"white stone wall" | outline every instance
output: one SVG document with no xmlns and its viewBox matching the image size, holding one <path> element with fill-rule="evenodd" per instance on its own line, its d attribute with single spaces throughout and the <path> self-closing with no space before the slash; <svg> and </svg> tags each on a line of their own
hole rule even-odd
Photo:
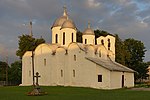
<svg viewBox="0 0 150 100">
<path fill-rule="evenodd" d="M 89 60 L 85 59 L 85 57 L 96 57 L 100 59 L 107 59 L 107 51 L 105 47 L 101 45 L 97 48 L 97 53 L 100 49 L 103 56 L 99 57 L 95 51 L 96 50 L 94 46 L 92 45 L 86 46 L 86 50 L 83 44 L 81 48 L 77 43 L 70 43 L 68 47 L 68 48 L 61 47 L 54 45 L 42 44 L 38 46 L 35 50 L 35 56 L 34 60 L 35 64 L 35 73 L 39 72 L 40 75 L 39 82 L 40 85 L 53 86 L 59 85 L 66 86 L 73 86 L 86 87 L 99 88 L 106 89 L 121 88 L 121 76 L 124 72 L 111 72 L 107 69 L 106 69 L 101 66 L 97 65 Z M 23 57 L 22 78 L 22 85 L 31 85 L 32 83 L 32 73 L 31 52 L 27 52 Z M 129 86 L 130 87 L 134 85 L 133 73 L 124 73 L 125 77 L 125 86 Z M 102 82 L 98 82 L 98 77 L 99 73 L 102 77 L 103 81 Z M 31 69 L 31 76 L 29 76 L 29 72 Z M 64 73 L 61 73 L 61 69 L 62 71 Z"/>
<path fill-rule="evenodd" d="M 122 72 L 112 71 L 111 74 L 111 88 L 113 89 L 118 88 L 122 88 L 122 75 L 124 75 L 124 87 L 134 87 L 134 73 Z"/>
<path fill-rule="evenodd" d="M 128 87 L 134 87 L 134 73 L 130 73 L 126 72 L 124 73 L 125 77 L 125 86 Z"/>
<path fill-rule="evenodd" d="M 32 85 L 33 80 L 32 75 L 33 77 L 32 72 L 32 58 L 31 60 L 32 52 L 31 51 L 27 51 L 22 58 L 22 84 L 20 85 Z"/>
<path fill-rule="evenodd" d="M 57 27 L 53 27 L 52 30 L 52 43 L 56 43 L 56 34 L 58 34 L 58 44 L 61 44 L 62 40 L 62 35 L 59 33 L 61 33 L 60 28 L 62 27 L 59 26 Z"/>
<path fill-rule="evenodd" d="M 82 38 L 83 44 L 90 44 L 95 45 L 95 35 L 82 35 Z M 85 43 L 85 38 L 87 41 L 87 43 Z"/>
<path fill-rule="evenodd" d="M 105 89 L 110 89 L 111 88 L 110 85 L 110 79 L 111 81 L 110 76 L 110 71 L 98 65 L 97 64 L 96 70 L 95 81 L 96 79 L 95 84 L 96 82 L 95 86 L 96 84 L 96 88 Z M 102 82 L 98 82 L 98 75 L 102 75 Z"/>
<path fill-rule="evenodd" d="M 62 37 L 60 38 L 62 41 L 61 40 L 61 45 L 66 46 L 67 47 L 72 41 L 72 32 L 73 34 L 73 42 L 76 42 L 76 30 L 71 28 L 63 28 L 65 29 L 61 29 L 61 33 Z M 63 33 L 65 33 L 65 44 L 63 44 L 63 37 Z"/>
<path fill-rule="evenodd" d="M 110 80 L 111 78 L 110 85 L 111 89 L 120 88 L 122 88 L 122 78 L 123 72 L 121 72 L 111 71 L 110 74 Z"/>
<path fill-rule="evenodd" d="M 101 41 L 102 39 L 104 41 L 104 45 L 108 51 L 108 39 L 110 39 L 110 49 L 113 53 L 115 56 L 115 37 L 110 35 L 105 36 L 107 37 L 101 36 L 98 38 L 97 39 L 97 44 L 102 44 Z"/>
</svg>

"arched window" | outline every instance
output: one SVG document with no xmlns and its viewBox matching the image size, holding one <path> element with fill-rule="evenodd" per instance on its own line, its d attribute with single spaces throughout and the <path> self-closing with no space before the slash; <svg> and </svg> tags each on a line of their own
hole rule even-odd
<svg viewBox="0 0 150 100">
<path fill-rule="evenodd" d="M 85 44 L 87 44 L 87 39 L 85 39 Z"/>
<path fill-rule="evenodd" d="M 44 59 L 44 66 L 46 66 L 46 59 Z"/>
<path fill-rule="evenodd" d="M 63 32 L 63 45 L 65 45 L 65 32 Z"/>
<path fill-rule="evenodd" d="M 73 32 L 72 35 L 72 42 L 74 42 L 73 39 Z"/>
<path fill-rule="evenodd" d="M 29 77 L 31 77 L 31 71 L 29 71 Z"/>
<path fill-rule="evenodd" d="M 76 61 L 76 55 L 74 55 L 74 61 Z"/>
<path fill-rule="evenodd" d="M 58 34 L 56 34 L 55 39 L 55 43 L 58 43 Z"/>
<path fill-rule="evenodd" d="M 108 50 L 110 50 L 110 44 L 111 46 L 110 42 L 110 39 L 108 39 Z"/>
<path fill-rule="evenodd" d="M 75 77 L 75 70 L 73 70 L 73 77 Z"/>
<path fill-rule="evenodd" d="M 63 77 L 63 70 L 61 70 L 61 77 Z"/>
<path fill-rule="evenodd" d="M 104 44 L 104 40 L 102 38 L 101 43 L 103 46 Z"/>
<path fill-rule="evenodd" d="M 99 50 L 99 57 L 101 57 L 101 50 Z"/>
</svg>

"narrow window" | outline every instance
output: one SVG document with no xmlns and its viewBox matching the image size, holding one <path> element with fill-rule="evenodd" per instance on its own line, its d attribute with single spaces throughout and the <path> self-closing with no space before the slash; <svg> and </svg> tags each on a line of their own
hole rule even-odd
<svg viewBox="0 0 150 100">
<path fill-rule="evenodd" d="M 97 40 L 95 38 L 95 45 L 97 45 Z"/>
<path fill-rule="evenodd" d="M 111 46 L 110 42 L 110 39 L 108 39 L 108 50 L 110 50 L 110 44 Z"/>
<path fill-rule="evenodd" d="M 74 42 L 73 39 L 73 32 L 72 35 L 72 42 Z"/>
<path fill-rule="evenodd" d="M 75 70 L 73 70 L 73 77 L 75 77 Z"/>
<path fill-rule="evenodd" d="M 46 66 L 46 59 L 44 59 L 44 66 Z"/>
<path fill-rule="evenodd" d="M 99 57 L 101 57 L 101 50 L 99 50 Z"/>
<path fill-rule="evenodd" d="M 55 43 L 58 43 L 58 34 L 56 34 L 55 39 Z"/>
<path fill-rule="evenodd" d="M 104 40 L 101 40 L 101 44 L 104 45 Z"/>
<path fill-rule="evenodd" d="M 63 70 L 61 70 L 61 77 L 63 77 Z"/>
<path fill-rule="evenodd" d="M 85 44 L 87 44 L 87 39 L 85 39 Z"/>
<path fill-rule="evenodd" d="M 98 82 L 102 82 L 102 75 L 98 75 Z"/>
<path fill-rule="evenodd" d="M 31 71 L 29 71 L 29 78 L 31 75 Z"/>
<path fill-rule="evenodd" d="M 74 61 L 76 61 L 76 55 L 74 55 Z"/>
<path fill-rule="evenodd" d="M 65 45 L 65 32 L 63 32 L 63 45 Z"/>
</svg>

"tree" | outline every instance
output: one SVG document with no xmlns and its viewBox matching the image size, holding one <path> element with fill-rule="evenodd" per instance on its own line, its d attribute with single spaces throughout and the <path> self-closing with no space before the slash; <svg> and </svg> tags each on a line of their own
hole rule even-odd
<svg viewBox="0 0 150 100">
<path fill-rule="evenodd" d="M 44 43 L 45 43 L 45 40 L 42 38 L 38 39 L 34 38 L 29 35 L 24 35 L 17 37 L 19 38 L 19 42 L 18 43 L 19 47 L 17 51 L 16 50 L 16 55 L 20 57 L 22 60 L 22 57 L 26 51 L 31 51 L 35 49 L 39 44 Z"/>
<path fill-rule="evenodd" d="M 79 30 L 77 33 L 77 42 L 82 43 L 82 34 Z"/>
<path fill-rule="evenodd" d="M 16 83 L 14 84 L 20 84 L 21 83 L 22 71 L 22 65 L 21 61 L 15 61 L 15 62 L 11 64 L 11 66 L 9 70 L 9 81 L 14 82 Z"/>
<path fill-rule="evenodd" d="M 129 38 L 130 39 L 126 39 L 124 42 L 125 47 L 126 45 L 126 49 L 130 54 L 130 58 L 126 59 L 125 60 L 125 65 L 134 70 L 138 72 L 138 74 L 135 74 L 135 78 L 136 80 L 140 78 L 146 78 L 147 74 L 147 67 L 148 67 L 146 63 L 143 62 L 143 59 L 145 56 L 144 57 L 146 50 L 143 43 L 141 41 L 137 40 L 136 40 Z"/>
<path fill-rule="evenodd" d="M 8 65 L 8 69 L 9 68 L 8 64 L 5 62 L 0 61 L 0 81 L 6 81 L 6 69 Z"/>
<path fill-rule="evenodd" d="M 140 41 L 132 39 L 128 38 L 130 39 L 126 39 L 124 42 L 124 45 L 128 48 L 126 48 L 128 52 L 129 52 L 131 56 L 130 59 L 126 59 L 126 65 L 127 65 L 132 68 L 132 65 L 134 70 L 134 65 L 138 64 L 139 62 L 143 62 L 143 59 L 145 56 L 144 57 L 146 50 L 143 43 Z"/>
<path fill-rule="evenodd" d="M 125 65 L 125 59 L 130 59 L 130 54 L 127 50 L 126 48 L 127 48 L 124 44 L 122 40 L 121 40 L 117 34 L 115 36 L 116 39 L 115 44 L 115 50 L 116 54 L 115 61 L 123 65 Z"/>
</svg>

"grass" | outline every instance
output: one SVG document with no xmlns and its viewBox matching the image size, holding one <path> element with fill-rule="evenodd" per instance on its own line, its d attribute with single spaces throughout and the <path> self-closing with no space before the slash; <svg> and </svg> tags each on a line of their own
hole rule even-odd
<svg viewBox="0 0 150 100">
<path fill-rule="evenodd" d="M 40 87 L 46 92 L 48 92 L 48 94 L 43 96 L 27 96 L 27 93 L 33 88 L 31 87 L 0 87 L 0 100 L 149 100 L 150 96 L 150 91 L 135 91 L 127 89 L 108 90 L 101 90 L 88 88 L 84 88 L 66 87 Z"/>
</svg>

